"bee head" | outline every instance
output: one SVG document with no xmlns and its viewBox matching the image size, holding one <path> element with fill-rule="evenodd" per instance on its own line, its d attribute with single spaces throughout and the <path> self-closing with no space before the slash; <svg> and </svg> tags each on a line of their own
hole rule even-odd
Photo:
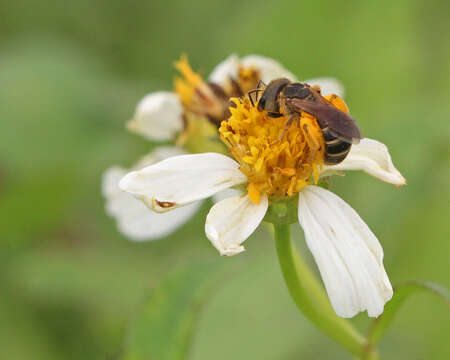
<svg viewBox="0 0 450 360">
<path fill-rule="evenodd" d="M 295 98 L 304 99 L 310 95 L 310 90 L 305 84 L 299 83 L 293 83 L 286 86 L 283 91 L 283 95 L 287 98 Z"/>
</svg>

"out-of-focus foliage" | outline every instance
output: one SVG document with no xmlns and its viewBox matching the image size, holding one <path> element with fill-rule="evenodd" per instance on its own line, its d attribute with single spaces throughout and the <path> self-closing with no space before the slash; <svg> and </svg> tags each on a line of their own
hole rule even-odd
<svg viewBox="0 0 450 360">
<path fill-rule="evenodd" d="M 367 337 L 371 343 L 377 344 L 388 329 L 397 313 L 402 308 L 403 303 L 413 295 L 420 292 L 424 292 L 430 295 L 434 295 L 440 297 L 450 308 L 450 291 L 446 288 L 438 284 L 427 282 L 416 282 L 408 282 L 395 287 L 394 296 L 385 307 L 383 312 L 372 324 L 367 335 Z"/>
<path fill-rule="evenodd" d="M 172 360 L 182 360 L 187 358 L 192 347 L 192 341 L 201 311 L 208 297 L 218 286 L 218 279 L 223 280 L 218 275 L 218 261 L 205 264 L 195 264 L 185 267 L 170 275 L 165 281 L 161 282 L 145 301 L 141 309 L 137 313 L 128 333 L 123 360 L 145 360 L 149 359 Z"/>
<path fill-rule="evenodd" d="M 276 58 L 301 78 L 333 75 L 344 82 L 347 92 L 346 99 L 364 134 L 388 144 L 395 163 L 409 181 L 407 186 L 399 190 L 361 174 L 350 174 L 333 182 L 332 189 L 350 203 L 376 233 L 384 247 L 386 268 L 394 284 L 412 280 L 429 280 L 449 286 L 448 255 L 450 251 L 450 206 L 449 99 L 450 92 L 449 1 L 324 1 L 294 2 L 285 0 L 264 2 L 240 1 L 159 2 L 89 1 L 1 1 L 0 11 L 0 316 L 0 359 L 114 359 L 122 353 L 128 323 L 148 293 L 174 267 L 219 257 L 204 235 L 203 223 L 209 204 L 181 230 L 161 241 L 136 244 L 127 241 L 117 232 L 113 221 L 104 214 L 99 180 L 104 169 L 113 163 L 128 166 L 155 146 L 123 129 L 137 102 L 146 92 L 171 89 L 174 73 L 171 63 L 185 51 L 194 67 L 208 73 L 215 64 L 234 51 L 240 54 L 257 53 Z M 192 349 L 192 359 L 348 359 L 347 355 L 299 315 L 283 284 L 271 238 L 262 227 L 247 242 L 247 252 L 232 259 L 220 259 L 230 271 L 239 265 L 239 272 L 218 289 L 202 315 Z M 449 359 L 450 313 L 438 298 L 420 295 L 405 303 L 379 347 L 386 359 Z M 369 323 L 364 314 L 355 319 L 356 325 L 365 330 Z M 299 227 L 294 227 L 294 235 L 301 239 Z"/>
</svg>

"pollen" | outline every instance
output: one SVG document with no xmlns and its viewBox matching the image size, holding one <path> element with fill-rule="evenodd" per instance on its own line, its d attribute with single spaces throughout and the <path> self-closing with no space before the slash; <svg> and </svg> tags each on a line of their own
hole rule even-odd
<svg viewBox="0 0 450 360">
<path fill-rule="evenodd" d="M 231 99 L 233 104 L 230 108 L 231 115 L 229 119 L 222 122 L 219 130 L 221 138 L 228 148 L 231 154 L 240 164 L 240 169 L 248 178 L 248 194 L 252 202 L 258 204 L 262 193 L 273 198 L 282 198 L 294 196 L 304 187 L 309 184 L 318 182 L 318 174 L 324 160 L 324 142 L 322 132 L 314 117 L 304 113 L 284 132 L 287 119 L 283 116 L 276 118 L 268 117 L 266 111 L 259 111 L 247 97 L 240 99 L 235 98 Z"/>
</svg>

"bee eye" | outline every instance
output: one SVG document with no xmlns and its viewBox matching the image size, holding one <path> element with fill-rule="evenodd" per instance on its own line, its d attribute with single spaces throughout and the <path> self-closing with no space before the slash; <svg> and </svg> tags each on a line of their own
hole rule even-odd
<svg viewBox="0 0 450 360">
<path fill-rule="evenodd" d="M 303 99 L 309 96 L 310 95 L 310 91 L 309 88 L 305 87 L 304 87 L 298 91 L 295 96 L 296 97 Z"/>
<path fill-rule="evenodd" d="M 284 90 L 284 95 L 287 97 L 297 97 L 298 92 L 302 89 L 304 85 L 300 83 L 296 83 L 286 86 L 286 88 Z"/>
</svg>

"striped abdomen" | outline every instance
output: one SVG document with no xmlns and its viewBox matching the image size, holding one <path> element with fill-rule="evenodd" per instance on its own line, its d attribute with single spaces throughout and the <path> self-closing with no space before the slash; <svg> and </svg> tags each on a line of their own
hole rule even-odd
<svg viewBox="0 0 450 360">
<path fill-rule="evenodd" d="M 325 150 L 325 164 L 337 164 L 343 161 L 349 152 L 352 144 L 344 141 L 331 134 L 327 126 L 321 130 L 324 137 L 326 149 Z"/>
</svg>

